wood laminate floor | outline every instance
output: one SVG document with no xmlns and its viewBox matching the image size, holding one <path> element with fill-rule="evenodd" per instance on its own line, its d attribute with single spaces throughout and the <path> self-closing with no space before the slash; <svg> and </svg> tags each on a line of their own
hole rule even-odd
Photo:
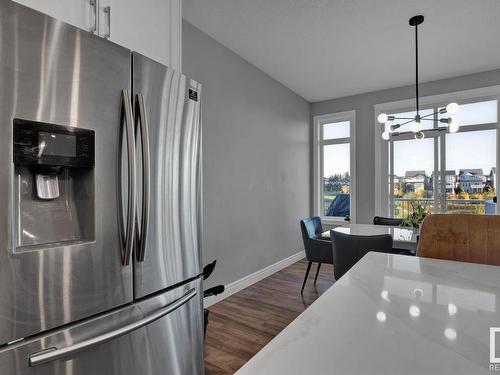
<svg viewBox="0 0 500 375">
<path fill-rule="evenodd" d="M 210 317 L 205 346 L 205 367 L 206 375 L 226 375 L 233 374 L 312 303 L 333 284 L 333 266 L 322 264 L 316 287 L 313 285 L 316 268 L 314 264 L 312 268 L 302 297 L 300 291 L 307 264 L 306 260 L 301 260 L 247 288 L 210 307 Z"/>
</svg>

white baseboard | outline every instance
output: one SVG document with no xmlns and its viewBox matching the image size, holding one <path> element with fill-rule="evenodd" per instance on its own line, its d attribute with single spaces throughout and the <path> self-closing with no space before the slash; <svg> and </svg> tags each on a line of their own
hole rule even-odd
<svg viewBox="0 0 500 375">
<path fill-rule="evenodd" d="M 302 259 L 306 256 L 304 251 L 301 251 L 289 257 L 279 261 L 262 269 L 235 281 L 227 285 L 224 292 L 216 296 L 208 297 L 204 300 L 204 307 L 206 308 L 218 302 L 219 302 L 233 294 L 277 272 Z"/>
</svg>

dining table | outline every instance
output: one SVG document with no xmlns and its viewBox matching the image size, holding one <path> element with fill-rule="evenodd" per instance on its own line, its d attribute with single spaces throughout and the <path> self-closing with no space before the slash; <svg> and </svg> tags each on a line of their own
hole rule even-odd
<svg viewBox="0 0 500 375">
<path fill-rule="evenodd" d="M 369 252 L 362 259 L 327 290 L 321 296 L 238 371 L 236 375 L 345 375 L 349 374 L 394 375 L 432 374 L 449 375 L 492 374 L 500 370 L 500 267 L 496 266 L 374 252 Z"/>
<path fill-rule="evenodd" d="M 390 234 L 393 239 L 393 247 L 398 249 L 407 250 L 414 252 L 417 250 L 418 232 L 414 229 L 410 227 L 401 227 L 380 225 L 364 224 L 357 224 L 351 223 L 351 224 L 339 226 L 332 229 L 332 230 L 340 233 L 361 236 L 368 236 Z M 324 231 L 321 235 L 321 239 L 326 240 L 331 240 L 330 231 Z"/>
</svg>

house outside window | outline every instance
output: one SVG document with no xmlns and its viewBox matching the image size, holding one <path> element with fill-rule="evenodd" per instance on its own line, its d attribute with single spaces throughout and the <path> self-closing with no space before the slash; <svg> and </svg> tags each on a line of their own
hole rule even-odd
<svg viewBox="0 0 500 375">
<path fill-rule="evenodd" d="M 463 190 L 465 192 L 471 194 L 477 194 L 482 193 L 486 185 L 486 176 L 484 176 L 482 169 L 472 169 L 468 170 L 464 169 L 459 171 L 458 182 L 457 189 Z"/>
<path fill-rule="evenodd" d="M 425 190 L 427 183 L 428 178 L 427 177 L 426 172 L 422 170 L 423 171 L 406 171 L 404 179 L 405 190 L 408 192 L 416 192 L 420 190 Z"/>
</svg>

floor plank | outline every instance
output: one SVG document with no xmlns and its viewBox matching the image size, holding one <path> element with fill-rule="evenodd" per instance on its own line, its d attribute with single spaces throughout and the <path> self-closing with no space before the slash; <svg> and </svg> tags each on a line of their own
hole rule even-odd
<svg viewBox="0 0 500 375">
<path fill-rule="evenodd" d="M 300 291 L 307 264 L 306 260 L 302 260 L 233 295 L 209 308 L 210 312 L 209 323 L 205 345 L 205 375 L 228 375 L 233 374 L 271 340 L 333 284 L 333 267 L 329 265 L 322 265 L 316 286 L 313 285 L 316 270 L 316 266 L 312 266 L 303 296 Z"/>
</svg>

